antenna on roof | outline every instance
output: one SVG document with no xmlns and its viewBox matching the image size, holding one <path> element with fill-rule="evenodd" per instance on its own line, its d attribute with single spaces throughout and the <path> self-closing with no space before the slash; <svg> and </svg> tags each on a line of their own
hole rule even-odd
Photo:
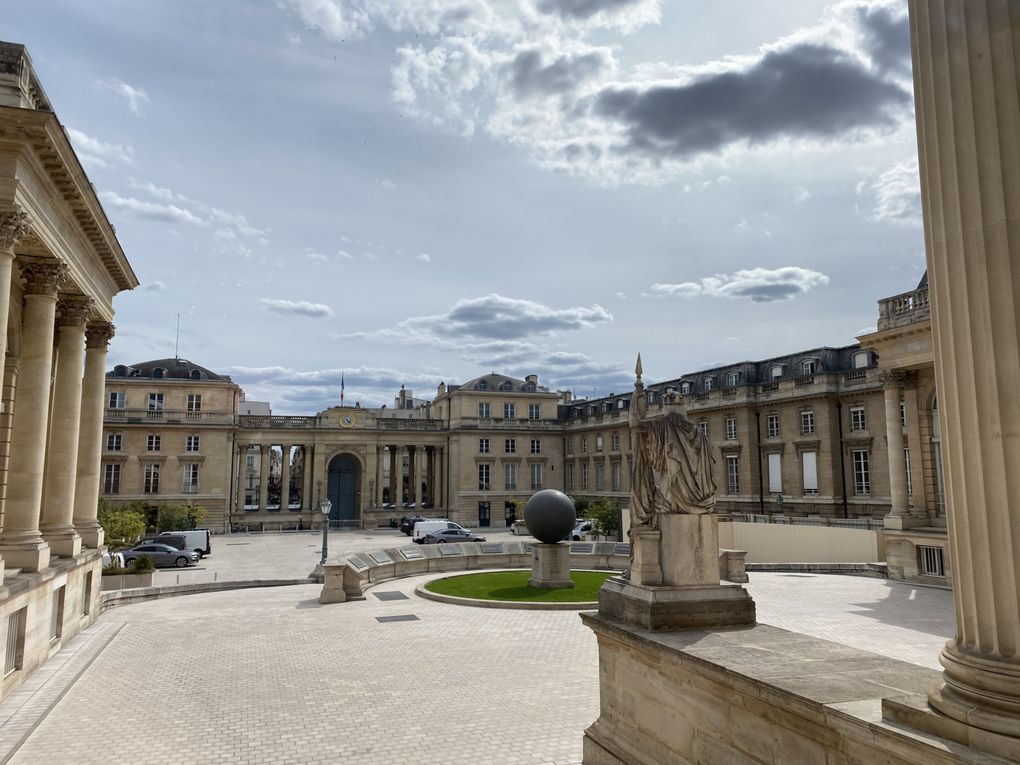
<svg viewBox="0 0 1020 765">
<path fill-rule="evenodd" d="M 179 346 L 180 324 L 180 314 L 178 311 L 177 316 L 177 323 L 175 345 L 175 359 L 179 359 Z"/>
</svg>

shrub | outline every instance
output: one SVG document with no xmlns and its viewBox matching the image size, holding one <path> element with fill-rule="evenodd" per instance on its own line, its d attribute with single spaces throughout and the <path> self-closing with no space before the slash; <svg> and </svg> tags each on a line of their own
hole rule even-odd
<svg viewBox="0 0 1020 765">
<path fill-rule="evenodd" d="M 143 554 L 133 560 L 127 569 L 128 573 L 147 573 L 155 570 L 155 564 L 151 557 L 145 554 Z"/>
<path fill-rule="evenodd" d="M 611 536 L 615 534 L 619 527 L 619 510 L 613 502 L 607 499 L 598 499 L 588 509 L 588 516 L 592 521 L 597 534 L 604 536 Z"/>
<path fill-rule="evenodd" d="M 103 567 L 102 572 L 102 576 L 113 575 L 121 575 L 125 574 L 130 573 L 129 569 L 127 568 L 114 565 Z"/>
<path fill-rule="evenodd" d="M 201 506 L 185 505 L 163 505 L 158 508 L 157 528 L 159 532 L 190 530 L 195 528 L 206 518 L 207 510 Z"/>
<path fill-rule="evenodd" d="M 100 500 L 97 512 L 97 518 L 104 531 L 107 544 L 112 547 L 118 547 L 129 546 L 139 539 L 146 530 L 146 520 L 143 508 L 134 503 L 128 504 L 114 504 L 104 500 Z"/>
</svg>

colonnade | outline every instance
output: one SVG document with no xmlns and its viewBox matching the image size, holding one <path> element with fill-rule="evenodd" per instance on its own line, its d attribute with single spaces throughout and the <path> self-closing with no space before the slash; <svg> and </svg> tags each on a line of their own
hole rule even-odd
<svg viewBox="0 0 1020 765">
<path fill-rule="evenodd" d="M 4 388 L 4 411 L 0 416 L 4 462 L 0 462 L 2 480 L 3 524 L 0 533 L 0 552 L 5 566 L 33 573 L 49 566 L 51 556 L 77 556 L 83 547 L 100 547 L 104 536 L 97 519 L 106 356 L 114 325 L 99 318 L 95 300 L 77 292 L 67 265 L 58 258 L 15 254 L 19 244 L 32 230 L 27 216 L 21 212 L 0 212 L 0 372 Z M 25 305 L 22 311 L 11 311 L 12 287 L 20 276 Z M 8 348 L 8 337 L 16 338 L 16 346 Z"/>
<path fill-rule="evenodd" d="M 388 445 L 377 447 L 374 507 L 381 508 L 386 500 L 398 507 L 413 501 L 418 509 L 428 502 L 433 507 L 442 507 L 445 502 L 445 470 L 443 458 L 444 450 L 443 446 L 427 445 Z M 403 471 L 405 454 L 407 458 L 407 492 L 404 486 Z M 384 467 L 388 463 L 388 481 L 384 482 Z"/>
</svg>

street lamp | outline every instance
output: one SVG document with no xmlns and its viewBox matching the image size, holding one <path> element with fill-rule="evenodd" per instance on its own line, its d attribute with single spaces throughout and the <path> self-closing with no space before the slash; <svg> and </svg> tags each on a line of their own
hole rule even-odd
<svg viewBox="0 0 1020 765">
<path fill-rule="evenodd" d="M 319 503 L 319 509 L 323 516 L 323 529 L 322 552 L 322 557 L 320 562 L 323 566 L 326 562 L 328 553 L 328 540 L 329 514 L 333 505 L 327 497 Z"/>
</svg>

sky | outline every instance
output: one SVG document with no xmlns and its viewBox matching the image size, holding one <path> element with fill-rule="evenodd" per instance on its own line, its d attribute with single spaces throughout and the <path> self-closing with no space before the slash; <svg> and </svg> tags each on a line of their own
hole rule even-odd
<svg viewBox="0 0 1020 765">
<path fill-rule="evenodd" d="M 878 299 L 913 289 L 925 269 L 905 0 L 232 0 L 35 0 L 7 4 L 1 38 L 27 45 L 43 86 L 84 165 L 142 285 L 115 298 L 117 335 L 110 349 L 110 366 L 178 355 L 235 379 L 252 399 L 270 401 L 276 414 L 312 414 L 336 403 L 343 370 L 346 404 L 390 405 L 401 385 L 431 399 L 439 382 L 458 384 L 489 372 L 539 375 L 540 384 L 592 397 L 629 390 L 638 351 L 649 383 L 732 362 L 850 343 L 875 326 Z"/>
</svg>

